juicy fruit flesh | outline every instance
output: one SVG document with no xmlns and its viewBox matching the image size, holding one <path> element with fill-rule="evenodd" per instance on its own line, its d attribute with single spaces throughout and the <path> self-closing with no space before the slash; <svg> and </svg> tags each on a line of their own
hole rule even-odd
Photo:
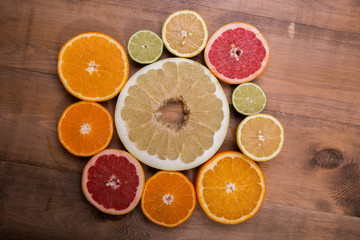
<svg viewBox="0 0 360 240">
<path fill-rule="evenodd" d="M 173 17 L 166 27 L 166 39 L 172 49 L 176 50 L 179 54 L 186 54 L 196 52 L 203 44 L 206 36 L 204 27 L 201 21 L 192 13 L 184 13 Z"/>
<path fill-rule="evenodd" d="M 135 166 L 131 163 L 123 156 L 117 156 L 112 154 L 110 155 L 104 155 L 98 158 L 94 166 L 91 166 L 88 171 L 88 177 L 87 188 L 93 199 L 99 204 L 103 206 L 107 209 L 123 210 L 129 207 L 135 198 L 140 181 Z"/>
<path fill-rule="evenodd" d="M 226 219 L 227 221 L 238 220 L 253 214 L 261 203 L 262 196 L 265 188 L 263 181 L 255 168 L 250 164 L 239 157 L 235 156 L 231 157 L 227 156 L 217 161 L 216 165 L 212 168 L 209 168 L 204 174 L 201 185 L 202 185 L 202 193 L 204 202 L 210 213 L 218 219 Z"/>
<path fill-rule="evenodd" d="M 274 123 L 271 119 L 267 118 L 255 118 L 249 120 L 246 124 L 247 126 L 242 129 L 240 137 L 241 142 L 243 146 L 246 146 L 246 150 L 258 158 L 271 156 L 274 152 L 274 151 L 278 149 L 281 141 L 281 130 L 279 126 Z"/>
<path fill-rule="evenodd" d="M 154 178 L 150 179 L 146 184 L 143 199 L 143 208 L 151 218 L 157 222 L 164 223 L 171 225 L 176 224 L 180 221 L 187 218 L 192 213 L 194 206 L 195 192 L 191 185 L 180 176 L 176 173 L 164 172 L 159 174 Z"/>
<path fill-rule="evenodd" d="M 124 120 L 129 131 L 128 134 L 131 141 L 135 143 L 138 149 L 146 152 L 151 155 L 155 155 L 162 160 L 166 159 L 175 160 L 179 158 L 185 163 L 192 162 L 206 150 L 212 146 L 214 141 L 213 137 L 216 131 L 219 130 L 224 116 L 222 101 L 215 95 L 216 87 L 200 66 L 184 62 L 165 62 L 160 69 L 153 69 L 139 76 L 136 81 L 136 85 L 131 86 L 128 91 L 128 95 L 125 99 L 123 108 L 121 111 L 121 116 Z M 171 102 L 182 105 L 181 120 L 175 123 L 170 119 L 163 116 L 163 112 L 164 106 Z"/>
<path fill-rule="evenodd" d="M 136 61 L 140 62 L 149 63 L 155 61 L 161 55 L 163 47 L 163 44 L 160 38 L 155 34 L 151 32 L 147 31 L 142 31 L 137 33 L 136 33 L 132 36 L 128 45 L 128 49 L 131 57 Z"/>
<path fill-rule="evenodd" d="M 251 83 L 240 84 L 234 91 L 233 96 L 233 103 L 236 110 L 239 111 L 244 114 L 250 114 L 257 113 L 262 111 L 266 103 L 266 97 L 265 97 L 263 92 L 259 87 L 255 86 Z"/>
<path fill-rule="evenodd" d="M 100 105 L 94 103 L 80 102 L 77 105 L 66 110 L 64 117 L 60 119 L 60 132 L 62 141 L 75 153 L 87 155 L 90 154 L 94 154 L 94 151 L 104 149 L 109 142 L 113 132 L 112 121 L 109 117 L 110 114 Z"/>
<path fill-rule="evenodd" d="M 261 42 L 254 33 L 239 27 L 240 28 L 230 29 L 222 33 L 222 34 L 219 38 L 215 40 L 209 52 L 209 59 L 211 64 L 215 66 L 217 71 L 226 77 L 233 79 L 243 79 L 253 74 L 261 68 L 266 55 L 266 50 Z"/>
<path fill-rule="evenodd" d="M 119 88 L 119 85 L 124 81 L 125 69 L 123 61 L 123 53 L 115 44 L 104 38 L 99 36 L 93 36 L 90 38 L 86 37 L 75 40 L 73 43 L 66 48 L 63 54 L 61 67 L 63 76 L 66 80 L 68 86 L 75 92 L 89 98 L 99 98 L 113 94 L 115 89 Z"/>
</svg>

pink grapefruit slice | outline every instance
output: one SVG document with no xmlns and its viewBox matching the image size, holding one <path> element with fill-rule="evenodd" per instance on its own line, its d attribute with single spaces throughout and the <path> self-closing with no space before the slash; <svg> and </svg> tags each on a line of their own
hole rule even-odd
<svg viewBox="0 0 360 240">
<path fill-rule="evenodd" d="M 82 180 L 82 189 L 85 196 L 90 203 L 99 210 L 105 213 L 115 215 L 120 215 L 128 213 L 136 207 L 141 197 L 145 179 L 143 169 L 140 163 L 129 153 L 121 150 L 107 149 L 93 156 L 85 166 L 83 171 Z"/>
<path fill-rule="evenodd" d="M 215 32 L 209 40 L 205 49 L 204 54 L 205 63 L 215 76 L 226 83 L 233 84 L 238 84 L 251 81 L 260 75 L 265 69 L 269 61 L 270 51 L 268 43 L 260 31 L 256 28 L 249 24 L 240 22 L 236 22 L 225 25 Z"/>
</svg>

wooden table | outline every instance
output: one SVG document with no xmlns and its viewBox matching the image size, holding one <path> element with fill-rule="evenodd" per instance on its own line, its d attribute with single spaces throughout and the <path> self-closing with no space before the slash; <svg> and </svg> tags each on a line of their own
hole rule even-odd
<svg viewBox="0 0 360 240">
<path fill-rule="evenodd" d="M 1 0 L 0 5 L 0 134 L 0 239 L 352 239 L 360 239 L 360 43 L 360 2 L 356 0 L 330 1 L 325 0 L 307 1 L 294 0 L 260 1 L 218 0 L 201 1 L 140 0 L 136 1 L 62 1 L 23 1 Z M 195 212 L 188 221 L 176 228 L 169 229 L 155 225 L 145 218 L 139 206 L 129 214 L 122 216 L 109 216 L 98 211 L 88 203 L 82 193 L 80 185 L 82 169 L 88 159 L 73 156 L 62 147 L 57 138 L 56 128 L 58 119 L 65 108 L 78 100 L 69 94 L 62 85 L 56 71 L 58 51 L 67 40 L 77 34 L 89 31 L 103 32 L 115 38 L 125 47 L 131 34 L 141 29 L 149 29 L 160 34 L 162 25 L 167 16 L 179 9 L 190 9 L 198 11 L 205 18 L 210 35 L 227 23 L 238 21 L 248 22 L 261 30 L 268 41 L 271 49 L 270 63 L 264 73 L 256 81 L 267 93 L 268 103 L 264 112 L 274 115 L 283 123 L 286 134 L 284 147 L 280 155 L 271 161 L 259 164 L 265 175 L 267 190 L 264 202 L 259 212 L 250 220 L 234 226 L 223 225 L 210 220 L 197 204 Z M 243 118 L 231 107 L 231 120 L 226 139 L 220 150 L 238 150 L 235 140 L 235 129 Z M 109 148 L 125 149 L 115 132 Z M 113 114 L 117 98 L 101 103 Z M 130 76 L 140 69 L 139 65 L 130 60 Z M 234 86 L 222 83 L 229 100 Z M 193 182 L 196 169 L 183 171 Z M 157 171 L 143 165 L 147 178 Z M 202 53 L 193 60 L 204 63 Z M 166 50 L 161 58 L 173 57 Z"/>
</svg>

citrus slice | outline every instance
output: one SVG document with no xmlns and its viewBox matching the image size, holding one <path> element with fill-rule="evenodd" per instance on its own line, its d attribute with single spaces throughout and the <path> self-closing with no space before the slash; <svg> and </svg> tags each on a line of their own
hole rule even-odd
<svg viewBox="0 0 360 240">
<path fill-rule="evenodd" d="M 207 26 L 204 20 L 200 14 L 194 11 L 190 10 L 181 10 L 176 12 L 175 12 L 168 17 L 164 23 L 162 29 L 162 39 L 166 48 L 173 54 L 179 57 L 183 57 L 188 58 L 193 57 L 199 54 L 205 47 L 208 37 L 208 33 Z"/>
<path fill-rule="evenodd" d="M 198 170 L 195 184 L 198 202 L 201 207 L 207 216 L 213 220 L 225 224 L 237 224 L 250 218 L 256 214 L 261 206 L 264 198 L 266 189 L 264 176 L 261 170 L 256 163 L 241 153 L 233 151 L 227 151 L 218 153 L 202 166 Z"/>
<path fill-rule="evenodd" d="M 236 111 L 244 115 L 250 115 L 262 112 L 266 105 L 266 97 L 265 93 L 261 87 L 253 83 L 245 83 L 238 85 L 234 90 L 232 94 L 232 103 Z"/>
<path fill-rule="evenodd" d="M 241 151 L 250 158 L 256 161 L 265 161 L 270 160 L 277 156 L 280 152 L 283 146 L 284 142 L 284 130 L 282 125 L 278 119 L 271 115 L 267 114 L 259 113 L 247 117 L 239 124 L 236 135 L 237 143 Z"/>
<path fill-rule="evenodd" d="M 142 64 L 148 64 L 154 62 L 159 59 L 162 54 L 163 50 L 163 43 L 161 39 L 158 35 L 151 31 L 147 30 L 140 30 L 132 35 L 129 40 L 127 46 L 128 52 L 131 58 L 135 61 Z"/>
<path fill-rule="evenodd" d="M 215 32 L 209 40 L 204 51 L 204 57 L 207 67 L 221 80 L 230 84 L 237 84 L 250 81 L 259 76 L 265 69 L 269 61 L 270 54 L 269 45 L 260 31 L 251 25 L 246 23 L 237 22 L 225 25 Z"/>
<path fill-rule="evenodd" d="M 77 156 L 91 156 L 105 149 L 109 144 L 112 138 L 113 132 L 113 121 L 111 115 L 108 110 L 98 103 L 81 101 L 68 106 L 62 114 L 59 120 L 57 129 L 59 141 L 63 146 L 66 149 L 71 153 Z"/>
<path fill-rule="evenodd" d="M 101 33 L 90 32 L 77 35 L 64 44 L 59 53 L 58 58 L 58 74 L 62 83 L 68 92 L 80 99 L 90 101 L 103 101 L 108 100 L 116 96 L 120 91 L 126 82 L 129 74 L 129 65 L 127 55 L 121 44 L 111 37 Z"/>
<path fill-rule="evenodd" d="M 142 193 L 145 179 L 143 170 L 141 164 L 131 155 L 125 151 L 111 149 L 107 149 L 92 157 L 84 167 L 82 177 L 82 189 L 85 196 L 90 203 L 99 210 L 105 213 L 115 215 L 120 215 L 128 213 L 136 207 L 140 200 Z"/>
<path fill-rule="evenodd" d="M 152 167 L 164 170 L 183 170 L 196 167 L 209 159 L 220 147 L 223 142 L 227 132 L 229 121 L 229 106 L 224 92 L 218 81 L 206 67 L 192 60 L 180 58 L 171 58 L 158 61 L 141 69 L 131 77 L 119 95 L 115 111 L 115 122 L 119 137 L 127 150 L 144 163 Z"/>
<path fill-rule="evenodd" d="M 141 202 L 141 208 L 145 216 L 154 223 L 166 227 L 176 227 L 191 217 L 196 205 L 196 197 L 195 190 L 193 185 L 186 176 L 179 172 L 159 171 L 146 181 Z"/>
</svg>

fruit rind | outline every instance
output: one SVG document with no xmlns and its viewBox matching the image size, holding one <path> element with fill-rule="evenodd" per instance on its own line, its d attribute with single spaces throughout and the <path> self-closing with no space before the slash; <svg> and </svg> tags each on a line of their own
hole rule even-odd
<svg viewBox="0 0 360 240">
<path fill-rule="evenodd" d="M 219 152 L 215 155 L 208 161 L 201 166 L 198 170 L 196 174 L 195 183 L 195 187 L 198 201 L 200 206 L 207 216 L 211 219 L 215 221 L 223 224 L 232 225 L 240 223 L 245 221 L 249 219 L 255 215 L 259 210 L 264 200 L 266 191 L 265 178 L 263 173 L 259 166 L 254 161 L 243 154 L 239 152 L 235 151 L 222 151 L 224 152 Z M 206 204 L 202 192 L 203 190 L 202 183 L 205 173 L 209 170 L 214 168 L 217 163 L 225 157 L 238 157 L 242 159 L 251 165 L 257 172 L 261 180 L 262 192 L 259 199 L 257 205 L 251 213 L 238 219 L 232 220 L 227 219 L 223 217 L 221 218 L 218 217 L 212 213 L 211 213 Z"/>
<path fill-rule="evenodd" d="M 103 33 L 97 32 L 86 32 L 77 35 L 68 40 L 62 47 L 59 52 L 58 56 L 58 60 L 57 69 L 58 75 L 63 85 L 68 92 L 77 98 L 86 101 L 95 101 L 97 102 L 109 100 L 116 96 L 121 90 L 125 84 L 128 78 L 129 74 L 129 63 L 127 55 L 125 50 L 123 46 L 117 41 L 113 38 Z M 64 76 L 61 70 L 62 60 L 61 58 L 63 54 L 67 47 L 71 45 L 75 41 L 83 37 L 90 37 L 92 36 L 97 36 L 102 37 L 106 39 L 117 46 L 121 51 L 124 64 L 124 80 L 113 93 L 107 96 L 101 97 L 96 97 L 94 98 L 85 96 L 77 92 L 72 89 L 66 84 L 67 80 Z"/>
<path fill-rule="evenodd" d="M 247 82 L 245 83 L 239 84 L 234 90 L 232 96 L 232 103 L 236 111 L 244 115 L 251 115 L 259 113 L 263 111 L 265 107 L 267 102 L 267 98 L 265 93 L 263 89 L 261 87 L 254 83 Z M 240 110 L 235 103 L 235 93 L 237 90 L 238 89 L 247 85 L 252 85 L 254 86 L 261 91 L 265 99 L 264 103 L 261 109 L 257 112 L 255 112 L 251 113 Z"/>
<path fill-rule="evenodd" d="M 246 117 L 239 125 L 236 132 L 236 138 L 237 144 L 243 154 L 244 154 L 251 159 L 258 162 L 268 161 L 276 157 L 281 151 L 283 147 L 284 143 L 284 128 L 280 121 L 272 115 L 263 113 L 260 113 L 252 115 Z M 240 137 L 240 130 L 243 125 L 249 120 L 257 117 L 261 116 L 265 118 L 268 118 L 274 121 L 280 127 L 281 131 L 281 143 L 278 149 L 270 156 L 266 157 L 262 157 L 260 158 L 253 155 L 247 151 L 245 147 L 241 144 Z"/>
<path fill-rule="evenodd" d="M 128 42 L 127 47 L 129 55 L 131 58 L 133 60 L 138 63 L 143 64 L 149 64 L 154 62 L 158 60 L 161 56 L 163 52 L 163 42 L 161 38 L 155 33 L 149 30 L 139 30 L 131 36 Z M 141 61 L 134 57 L 131 52 L 130 49 L 131 49 L 130 46 L 131 40 L 139 33 L 143 33 L 141 32 L 146 32 L 151 34 L 155 36 L 161 43 L 161 49 L 160 54 L 150 61 Z"/>
<path fill-rule="evenodd" d="M 175 224 L 166 224 L 162 222 L 160 222 L 154 219 L 145 209 L 143 199 L 141 202 L 141 208 L 144 215 L 152 222 L 161 226 L 172 228 L 178 226 L 188 220 L 191 216 L 195 209 L 196 205 L 196 193 L 195 188 L 191 181 L 182 173 L 181 172 L 169 171 L 159 171 L 156 173 L 147 180 L 145 184 L 142 199 L 145 198 L 146 190 L 146 186 L 152 181 L 159 175 L 164 174 L 175 174 L 181 176 L 183 180 L 184 180 L 188 183 L 191 188 L 193 199 L 193 206 L 190 210 L 188 216 L 183 219 Z"/>
<path fill-rule="evenodd" d="M 190 58 L 195 56 L 199 54 L 206 46 L 208 38 L 208 30 L 207 25 L 205 21 L 201 15 L 197 12 L 193 10 L 180 10 L 175 12 L 168 16 L 163 25 L 162 30 L 162 39 L 164 44 L 168 51 L 175 55 L 176 56 L 184 58 Z M 185 54 L 180 53 L 172 48 L 170 46 L 166 38 L 165 31 L 165 29 L 169 21 L 175 16 L 180 14 L 184 14 L 187 13 L 191 13 L 195 15 L 200 18 L 205 32 L 204 41 L 203 43 L 196 52 Z"/>
<path fill-rule="evenodd" d="M 119 95 L 115 111 L 115 124 L 119 136 L 126 149 L 136 157 L 140 161 L 147 165 L 158 169 L 165 170 L 178 171 L 190 169 L 200 165 L 214 155 L 220 147 L 226 136 L 230 118 L 229 107 L 226 96 L 219 82 L 216 78 L 206 67 L 195 61 L 183 58 L 167 58 L 169 59 L 164 59 L 151 64 L 144 67 L 134 74 L 128 81 Z M 224 117 L 220 128 L 213 137 L 214 142 L 211 148 L 205 151 L 206 153 L 196 158 L 193 162 L 185 163 L 181 162 L 180 157 L 175 160 L 161 160 L 155 155 L 150 155 L 145 151 L 140 151 L 130 139 L 128 135 L 129 130 L 127 128 L 126 123 L 121 116 L 121 110 L 124 104 L 125 98 L 129 95 L 128 90 L 136 81 L 138 77 L 152 69 L 157 69 L 167 62 L 173 62 L 177 63 L 181 62 L 185 62 L 199 65 L 209 77 L 216 87 L 216 95 L 222 100 Z"/>
<path fill-rule="evenodd" d="M 209 39 L 204 51 L 204 59 L 207 66 L 213 73 L 214 75 L 222 81 L 231 84 L 238 84 L 248 82 L 253 80 L 262 74 L 266 68 L 268 64 L 270 56 L 270 50 L 269 45 L 267 41 L 261 32 L 255 27 L 247 23 L 241 22 L 233 22 L 223 26 L 214 33 Z M 240 27 L 246 29 L 244 30 L 249 30 L 255 33 L 259 40 L 261 40 L 265 49 L 267 53 L 264 60 L 262 62 L 262 67 L 257 71 L 249 76 L 245 78 L 237 79 L 232 79 L 225 76 L 217 71 L 215 66 L 210 62 L 208 55 L 212 45 L 218 38 L 221 34 L 227 30 L 239 28 Z"/>
<path fill-rule="evenodd" d="M 82 190 L 84 195 L 89 202 L 96 208 L 100 211 L 112 215 L 122 215 L 130 212 L 136 207 L 140 200 L 143 192 L 143 188 L 145 184 L 145 175 L 143 169 L 141 165 L 134 156 L 127 152 L 122 150 L 114 149 L 107 149 L 94 156 L 88 161 L 83 170 L 82 177 Z M 107 155 L 113 154 L 117 156 L 123 156 L 129 160 L 135 166 L 139 180 L 139 185 L 140 191 L 138 191 L 133 201 L 127 209 L 121 210 L 109 209 L 104 207 L 95 201 L 90 195 L 91 195 L 87 190 L 87 185 L 88 171 L 91 166 L 93 166 L 97 159 L 101 156 L 106 154 Z"/>
</svg>

